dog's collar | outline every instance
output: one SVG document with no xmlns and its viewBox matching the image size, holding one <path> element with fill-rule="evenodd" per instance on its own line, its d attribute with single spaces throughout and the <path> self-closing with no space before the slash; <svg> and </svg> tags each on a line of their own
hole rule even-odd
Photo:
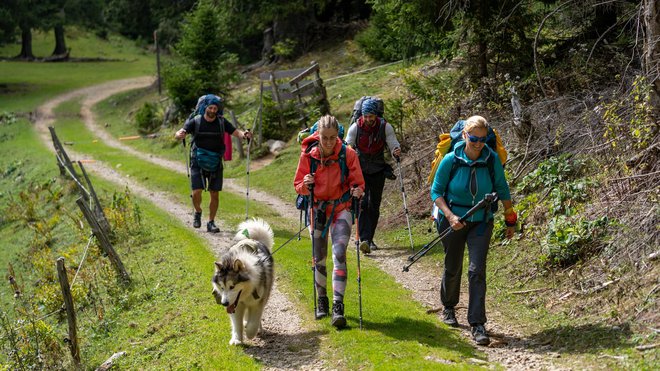
<svg viewBox="0 0 660 371">
<path fill-rule="evenodd" d="M 258 295 L 256 288 L 254 291 L 253 289 L 252 295 L 255 300 L 261 299 L 260 298 L 259 293 Z"/>
</svg>

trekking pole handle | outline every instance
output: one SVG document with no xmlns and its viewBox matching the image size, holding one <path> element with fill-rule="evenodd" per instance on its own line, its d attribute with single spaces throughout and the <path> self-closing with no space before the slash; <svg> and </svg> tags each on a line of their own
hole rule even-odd
<svg viewBox="0 0 660 371">
<path fill-rule="evenodd" d="M 434 247 L 443 239 L 452 232 L 451 225 L 441 234 L 437 237 L 430 243 L 417 253 L 409 257 L 408 259 L 410 262 L 409 264 L 403 267 L 403 272 L 408 272 L 410 267 Z M 461 217 L 458 219 L 462 223 L 476 212 L 481 209 L 485 207 L 498 200 L 498 196 L 496 192 L 491 192 L 493 193 L 486 194 L 482 200 L 480 201 Z"/>
</svg>

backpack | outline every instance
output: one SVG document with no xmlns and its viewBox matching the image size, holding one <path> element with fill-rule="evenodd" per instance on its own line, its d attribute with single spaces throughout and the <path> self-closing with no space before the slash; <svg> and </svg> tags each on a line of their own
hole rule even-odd
<svg viewBox="0 0 660 371">
<path fill-rule="evenodd" d="M 304 139 L 313 134 L 318 130 L 318 121 L 316 121 L 310 128 L 306 128 L 300 131 L 299 132 L 297 136 L 297 141 L 300 145 Z M 345 134 L 345 129 L 342 124 L 338 122 L 338 135 L 339 137 L 343 142 Z"/>
<path fill-rule="evenodd" d="M 325 219 L 325 207 L 331 203 L 333 204 L 333 208 L 330 219 L 326 222 L 324 218 L 321 223 L 325 225 L 322 234 L 324 238 L 331 223 L 334 213 L 334 209 L 337 204 L 345 202 L 350 198 L 350 193 L 348 190 L 340 199 L 332 201 L 328 201 L 323 205 L 319 205 L 319 209 L 323 210 L 323 213 L 317 213 L 322 214 Z M 349 174 L 349 169 L 346 160 L 346 144 L 342 142 L 342 146 L 338 156 L 338 161 L 341 171 L 341 183 L 342 185 Z M 308 212 L 310 205 L 310 199 L 309 195 L 304 195 L 298 194 L 296 200 L 296 207 L 300 212 L 300 218 L 302 222 L 302 213 L 305 212 L 305 220 L 308 220 Z M 310 173 L 315 173 L 320 161 L 310 156 Z M 319 146 L 319 140 L 316 140 L 308 145 L 304 153 L 309 153 L 313 148 Z"/>
<path fill-rule="evenodd" d="M 382 118 L 384 114 L 384 102 L 381 98 L 373 96 L 364 96 L 355 102 L 351 117 L 349 126 L 356 122 L 361 115 L 362 117 L 362 103 L 368 99 L 372 99 L 376 101 L 377 105 L 377 109 L 376 116 Z"/>
<path fill-rule="evenodd" d="M 189 116 L 188 119 L 192 119 L 195 118 L 195 130 L 193 134 L 193 141 L 199 130 L 201 123 L 201 116 L 203 116 L 205 112 L 206 107 L 203 103 L 207 96 L 211 95 L 220 100 L 222 106 L 224 101 L 220 96 L 209 94 L 207 95 L 203 95 L 199 97 L 194 110 Z M 222 125 L 222 121 L 224 118 L 222 115 L 224 109 L 220 108 L 217 114 L 220 116 L 221 124 L 222 129 L 221 129 L 223 141 L 225 149 L 223 156 L 224 161 L 231 161 L 233 148 L 232 147 L 232 139 L 230 134 L 224 132 L 224 125 Z"/>
<path fill-rule="evenodd" d="M 439 135 L 439 139 L 431 165 L 431 170 L 427 179 L 428 184 L 432 183 L 442 158 L 448 153 L 453 151 L 457 143 L 463 140 L 461 134 L 465 125 L 465 120 L 459 120 L 452 128 L 449 134 L 445 133 Z M 492 150 L 497 153 L 503 167 L 506 162 L 508 155 L 499 135 L 493 128 L 489 126 L 486 145 Z M 489 162 L 489 170 L 492 178 L 493 174 L 492 163 Z M 452 173 L 450 173 L 450 180 L 453 173 L 455 167 L 452 167 Z"/>
</svg>

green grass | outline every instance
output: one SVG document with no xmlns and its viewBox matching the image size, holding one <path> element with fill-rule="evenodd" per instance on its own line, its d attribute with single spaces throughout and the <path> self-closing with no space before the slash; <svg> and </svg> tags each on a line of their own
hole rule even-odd
<svg viewBox="0 0 660 371">
<path fill-rule="evenodd" d="M 313 321 L 311 317 L 313 297 L 309 264 L 309 241 L 305 239 L 299 242 L 295 240 L 276 254 L 277 270 L 280 277 L 278 284 L 302 309 L 304 321 L 310 330 L 311 343 L 319 343 L 323 353 L 328 353 L 330 367 L 353 368 L 362 366 L 375 367 L 385 362 L 397 368 L 408 366 L 419 369 L 430 369 L 438 366 L 432 359 L 440 359 L 461 364 L 464 359 L 478 356 L 466 340 L 440 323 L 436 316 L 426 315 L 423 308 L 403 289 L 371 262 L 366 260 L 362 263 L 364 319 L 365 331 L 359 331 L 357 285 L 350 278 L 346 295 L 346 313 L 350 329 L 338 332 L 333 329 L 328 321 Z M 174 194 L 180 203 L 188 202 L 188 179 L 183 176 L 122 154 L 100 143 L 93 143 L 94 136 L 85 130 L 81 122 L 72 114 L 80 108 L 76 101 L 65 103 L 55 110 L 59 118 L 54 124 L 62 141 L 73 141 L 75 150 L 95 157 L 126 173 L 149 188 Z M 291 236 L 297 225 L 294 221 L 286 221 L 276 216 L 275 212 L 257 204 L 250 207 L 252 214 L 265 218 L 276 230 L 276 247 Z M 244 218 L 244 201 L 242 197 L 222 192 L 219 218 L 233 226 Z M 349 251 L 349 272 L 356 272 L 354 252 L 352 246 Z M 394 300 L 383 300 L 383 298 L 397 298 Z"/>
<path fill-rule="evenodd" d="M 0 62 L 0 111 L 27 112 L 54 95 L 92 84 L 98 84 L 106 81 L 146 75 L 154 75 L 156 70 L 155 56 L 137 47 L 130 41 L 111 35 L 108 40 L 102 40 L 92 35 L 74 30 L 67 31 L 67 44 L 72 50 L 72 57 L 82 57 L 115 59 L 119 61 L 97 62 L 67 62 L 55 63 L 4 61 Z M 33 38 L 35 56 L 48 56 L 54 47 L 52 34 L 35 32 Z M 0 48 L 0 55 L 7 57 L 17 55 L 21 46 L 12 44 Z"/>
</svg>

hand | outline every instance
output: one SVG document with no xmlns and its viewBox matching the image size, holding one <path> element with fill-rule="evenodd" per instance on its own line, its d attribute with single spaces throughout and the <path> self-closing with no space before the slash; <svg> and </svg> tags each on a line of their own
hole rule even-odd
<svg viewBox="0 0 660 371">
<path fill-rule="evenodd" d="M 395 158 L 399 159 L 401 153 L 401 149 L 397 147 L 397 148 L 394 149 L 392 153 Z"/>
<path fill-rule="evenodd" d="M 447 218 L 449 223 L 453 230 L 458 230 L 462 229 L 465 225 L 464 223 L 460 222 L 460 217 L 454 214 L 453 214 L 448 217 Z"/>
<path fill-rule="evenodd" d="M 351 196 L 356 198 L 360 198 L 363 196 L 364 192 L 361 188 L 357 187 L 353 187 L 350 191 Z"/>
<path fill-rule="evenodd" d="M 185 138 L 186 134 L 187 134 L 185 130 L 186 129 L 179 129 L 175 134 L 175 138 L 180 140 Z"/>
<path fill-rule="evenodd" d="M 511 239 L 514 236 L 515 232 L 515 227 L 513 226 L 511 227 L 507 227 L 505 232 L 505 236 L 507 239 Z"/>
<path fill-rule="evenodd" d="M 315 174 L 308 174 L 304 176 L 303 180 L 303 184 L 304 184 L 309 188 L 314 185 L 314 180 L 315 182 L 314 175 Z"/>
</svg>

